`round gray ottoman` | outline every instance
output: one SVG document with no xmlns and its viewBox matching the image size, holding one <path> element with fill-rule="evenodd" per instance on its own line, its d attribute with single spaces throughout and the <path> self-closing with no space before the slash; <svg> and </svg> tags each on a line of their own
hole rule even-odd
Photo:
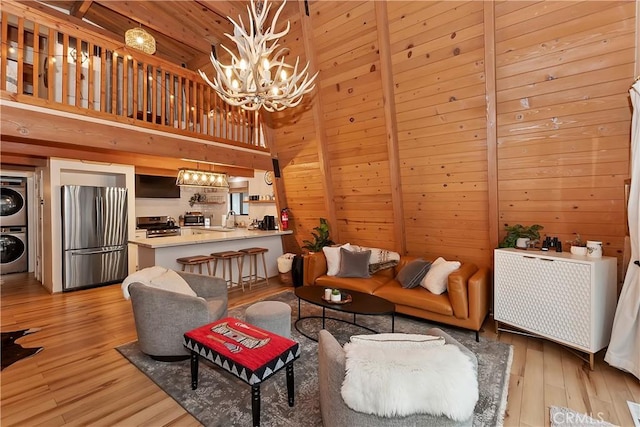
<svg viewBox="0 0 640 427">
<path fill-rule="evenodd" d="M 249 323 L 279 335 L 290 338 L 291 332 L 291 307 L 286 303 L 275 301 L 261 301 L 250 306 L 246 309 L 245 316 L 245 320 Z"/>
</svg>

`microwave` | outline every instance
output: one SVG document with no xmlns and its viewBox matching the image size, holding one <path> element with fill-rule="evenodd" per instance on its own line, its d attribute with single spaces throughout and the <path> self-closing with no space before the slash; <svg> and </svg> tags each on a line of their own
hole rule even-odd
<svg viewBox="0 0 640 427">
<path fill-rule="evenodd" d="M 204 225 L 204 215 L 200 214 L 185 214 L 184 217 L 184 226 L 195 226 Z"/>
</svg>

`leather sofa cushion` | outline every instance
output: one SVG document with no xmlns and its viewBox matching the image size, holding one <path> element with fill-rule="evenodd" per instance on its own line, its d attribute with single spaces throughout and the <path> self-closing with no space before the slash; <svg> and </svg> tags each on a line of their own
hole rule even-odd
<svg viewBox="0 0 640 427">
<path fill-rule="evenodd" d="M 395 280 L 391 280 L 381 287 L 377 288 L 373 294 L 396 304 L 408 306 L 444 315 L 453 315 L 453 308 L 451 304 L 447 293 L 436 295 L 421 287 L 410 289 L 402 288 L 401 284 Z"/>
<path fill-rule="evenodd" d="M 369 294 L 373 294 L 375 290 L 389 281 L 389 278 L 384 275 L 377 274 L 367 278 L 343 278 L 335 276 L 329 276 L 325 275 L 321 276 L 316 279 L 315 285 L 331 288 L 338 288 L 346 290 L 353 290 Z"/>
</svg>

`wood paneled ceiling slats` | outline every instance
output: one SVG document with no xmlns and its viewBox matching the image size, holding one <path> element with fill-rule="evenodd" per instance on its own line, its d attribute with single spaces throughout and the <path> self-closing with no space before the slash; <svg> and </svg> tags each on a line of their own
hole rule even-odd
<svg viewBox="0 0 640 427">
<path fill-rule="evenodd" d="M 179 65 L 183 64 L 193 70 L 207 65 L 212 46 L 227 39 L 223 33 L 232 31 L 232 25 L 227 19 L 227 14 L 236 18 L 239 12 L 246 16 L 246 9 L 239 7 L 244 2 L 200 1 L 179 1 L 175 2 L 155 1 L 65 1 L 47 0 L 42 3 L 68 10 L 71 15 L 86 19 L 98 25 L 107 31 L 117 40 L 124 40 L 124 34 L 128 29 L 140 25 L 156 38 L 156 56 Z M 34 2 L 22 1 L 31 6 Z M 39 8 L 46 7 L 40 3 Z"/>
</svg>

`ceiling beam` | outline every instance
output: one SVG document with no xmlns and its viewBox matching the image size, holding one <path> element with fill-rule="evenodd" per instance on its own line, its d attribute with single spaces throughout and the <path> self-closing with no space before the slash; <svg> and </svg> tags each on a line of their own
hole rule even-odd
<svg viewBox="0 0 640 427">
<path fill-rule="evenodd" d="M 82 19 L 88 10 L 91 6 L 94 0 L 79 0 L 75 1 L 70 10 L 69 13 L 77 18 Z"/>
<path fill-rule="evenodd" d="M 2 163 L 8 163 L 7 156 L 17 164 L 25 164 L 32 165 L 39 162 L 46 164 L 46 158 L 57 157 L 98 162 L 133 165 L 138 169 L 155 170 L 154 175 L 176 176 L 179 168 L 196 168 L 218 172 L 225 173 L 231 176 L 254 177 L 254 169 L 227 166 L 221 165 L 208 165 L 204 166 L 190 161 L 172 158 L 131 153 L 117 152 L 100 149 L 86 150 L 70 144 L 60 143 L 55 143 L 48 141 L 37 141 L 18 138 L 3 137 L 2 148 Z M 14 161 L 24 159 L 24 163 L 16 163 Z"/>
<path fill-rule="evenodd" d="M 3 151 L 2 156 L 0 159 L 0 164 L 5 165 L 13 165 L 35 167 L 42 167 L 46 166 L 46 159 L 17 154 L 11 154 L 5 152 L 5 141 L 3 141 Z"/>
<path fill-rule="evenodd" d="M 88 150 L 97 149 L 125 152 L 176 158 L 253 169 L 267 170 L 272 168 L 270 154 L 265 151 L 254 150 L 249 147 L 237 147 L 222 143 L 209 142 L 182 135 L 154 131 L 115 122 L 110 123 L 83 116 L 39 108 L 23 104 L 2 100 L 0 104 L 1 110 L 0 124 L 3 137 L 19 138 L 72 144 Z"/>
</svg>

